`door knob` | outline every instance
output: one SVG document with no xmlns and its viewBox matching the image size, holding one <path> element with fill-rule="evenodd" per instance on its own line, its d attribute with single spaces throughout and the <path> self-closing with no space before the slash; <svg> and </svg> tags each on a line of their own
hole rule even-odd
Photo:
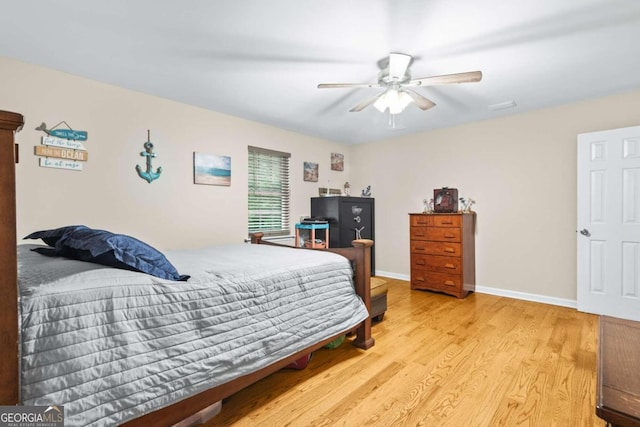
<svg viewBox="0 0 640 427">
<path fill-rule="evenodd" d="M 590 237 L 591 235 L 591 233 L 586 229 L 582 229 L 581 231 L 580 229 L 580 234 L 584 235 L 582 236 Z"/>
</svg>

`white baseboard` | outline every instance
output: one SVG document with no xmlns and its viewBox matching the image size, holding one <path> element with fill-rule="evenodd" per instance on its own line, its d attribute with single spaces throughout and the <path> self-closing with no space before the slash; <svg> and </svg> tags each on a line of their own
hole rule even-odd
<svg viewBox="0 0 640 427">
<path fill-rule="evenodd" d="M 577 308 L 577 304 L 576 300 L 565 299 L 536 294 L 527 293 L 509 290 L 480 286 L 476 286 L 476 292 L 498 296 L 500 296 L 523 300 L 560 306 L 576 309 Z"/>
<path fill-rule="evenodd" d="M 576 300 L 573 300 L 528 293 L 489 287 L 476 285 L 476 292 L 486 294 L 523 300 L 560 306 L 577 309 L 577 304 Z M 410 281 L 410 276 L 406 275 L 376 270 L 376 275 L 396 279 Z"/>
<path fill-rule="evenodd" d="M 380 276 L 401 280 L 410 281 L 410 277 L 409 275 L 405 275 L 394 273 L 375 270 L 376 276 Z"/>
</svg>

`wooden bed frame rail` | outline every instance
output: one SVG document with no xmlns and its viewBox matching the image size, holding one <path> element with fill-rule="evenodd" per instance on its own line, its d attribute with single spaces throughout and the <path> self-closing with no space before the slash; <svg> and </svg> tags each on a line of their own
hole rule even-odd
<svg viewBox="0 0 640 427">
<path fill-rule="evenodd" d="M 17 161 L 17 150 L 14 144 L 14 134 L 22 128 L 25 120 L 21 114 L 0 110 L 0 281 L 0 387 L 0 405 L 18 405 L 20 389 L 19 378 L 18 292 L 17 286 L 16 217 L 15 165 Z M 324 346 L 350 330 L 329 338 L 260 370 L 178 402 L 125 423 L 126 426 L 169 426 L 177 424 L 183 426 L 200 422 L 207 418 L 206 411 L 213 407 L 209 412 L 219 411 L 219 402 L 229 396 L 284 367 L 303 356 Z M 331 248 L 326 250 L 345 256 L 355 266 L 354 270 L 356 291 L 370 311 L 370 260 L 372 240 L 354 240 L 352 248 Z M 368 349 L 374 345 L 374 340 L 371 335 L 371 319 L 368 318 L 357 327 L 357 335 L 352 344 L 362 349 Z M 263 233 L 257 233 L 251 238 L 254 244 L 278 244 L 262 241 Z"/>
<path fill-rule="evenodd" d="M 354 282 L 356 293 L 361 297 L 367 308 L 371 313 L 370 281 L 371 263 L 371 248 L 374 242 L 367 239 L 352 240 L 353 247 L 347 248 L 310 249 L 328 251 L 342 255 L 350 261 L 354 267 Z M 357 336 L 353 343 L 357 347 L 363 349 L 367 349 L 373 346 L 375 342 L 371 335 L 371 319 L 367 318 L 356 330 Z M 262 240 L 264 233 L 253 233 L 251 240 L 251 244 L 265 244 L 279 246 L 285 246 L 268 241 Z M 306 251 L 310 248 L 304 248 Z"/>
<path fill-rule="evenodd" d="M 300 358 L 323 347 L 351 330 L 347 330 L 292 355 L 257 371 L 216 387 L 209 389 L 189 398 L 123 424 L 128 427 L 161 426 L 169 426 L 179 423 L 180 427 L 194 425 L 210 417 L 205 414 L 210 407 L 212 411 L 219 411 L 219 406 L 215 404 L 267 376 L 274 373 Z M 356 291 L 361 297 L 370 312 L 370 254 L 373 241 L 363 239 L 352 241 L 353 247 L 348 248 L 311 249 L 299 248 L 301 250 L 322 250 L 334 252 L 344 256 L 355 264 L 354 273 L 354 279 Z M 375 342 L 371 335 L 371 318 L 369 317 L 356 328 L 356 337 L 353 342 L 354 346 L 366 350 L 373 346 Z M 262 244 L 278 246 L 285 246 L 279 244 L 262 240 L 263 233 L 254 233 L 251 240 L 252 244 Z M 194 423 L 184 422 L 188 419 L 193 419 Z"/>
</svg>

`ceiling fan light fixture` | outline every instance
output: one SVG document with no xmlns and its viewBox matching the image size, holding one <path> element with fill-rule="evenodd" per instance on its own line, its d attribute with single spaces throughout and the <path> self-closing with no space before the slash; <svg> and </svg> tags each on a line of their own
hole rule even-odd
<svg viewBox="0 0 640 427">
<path fill-rule="evenodd" d="M 379 112 L 385 112 L 390 105 L 391 100 L 397 98 L 397 90 L 389 88 L 375 101 L 374 106 Z M 390 92 L 394 92 L 393 94 Z"/>
<path fill-rule="evenodd" d="M 374 104 L 374 107 L 380 112 L 384 112 L 389 109 L 390 114 L 400 114 L 413 100 L 409 94 L 402 90 L 399 90 L 394 87 L 390 87 L 378 98 Z"/>
<path fill-rule="evenodd" d="M 410 67 L 413 61 L 413 56 L 392 51 L 387 59 L 378 61 L 379 70 L 377 83 L 324 83 L 318 84 L 317 88 L 384 88 L 384 92 L 361 102 L 351 109 L 350 112 L 359 112 L 372 105 L 380 112 L 384 113 L 388 110 L 391 116 L 399 115 L 410 103 L 414 103 L 420 110 L 425 111 L 437 106 L 434 102 L 408 87 L 444 85 L 463 83 L 478 82 L 482 80 L 482 71 L 465 72 L 412 79 Z"/>
<path fill-rule="evenodd" d="M 398 112 L 402 112 L 407 106 L 413 102 L 413 100 L 411 96 L 406 92 L 402 90 L 400 91 L 399 91 L 397 100 L 396 105 L 395 103 L 397 109 L 398 108 L 401 110 Z"/>
</svg>

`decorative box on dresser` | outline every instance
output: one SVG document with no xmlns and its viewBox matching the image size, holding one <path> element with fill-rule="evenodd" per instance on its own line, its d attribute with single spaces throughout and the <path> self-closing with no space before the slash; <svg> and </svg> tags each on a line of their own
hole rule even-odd
<svg viewBox="0 0 640 427">
<path fill-rule="evenodd" d="M 466 213 L 434 214 L 418 213 L 410 214 L 410 227 L 411 289 L 429 290 L 441 292 L 463 298 L 475 289 L 475 213 Z"/>
<path fill-rule="evenodd" d="M 359 230 L 359 238 L 375 240 L 375 202 L 374 198 L 368 197 L 357 197 L 336 196 L 332 197 L 315 197 L 311 198 L 311 214 L 313 217 L 324 218 L 329 222 L 329 228 L 330 234 L 329 243 L 330 247 L 351 247 L 351 242 L 357 237 L 356 230 Z M 371 275 L 375 275 L 375 243 L 371 250 Z"/>
</svg>

